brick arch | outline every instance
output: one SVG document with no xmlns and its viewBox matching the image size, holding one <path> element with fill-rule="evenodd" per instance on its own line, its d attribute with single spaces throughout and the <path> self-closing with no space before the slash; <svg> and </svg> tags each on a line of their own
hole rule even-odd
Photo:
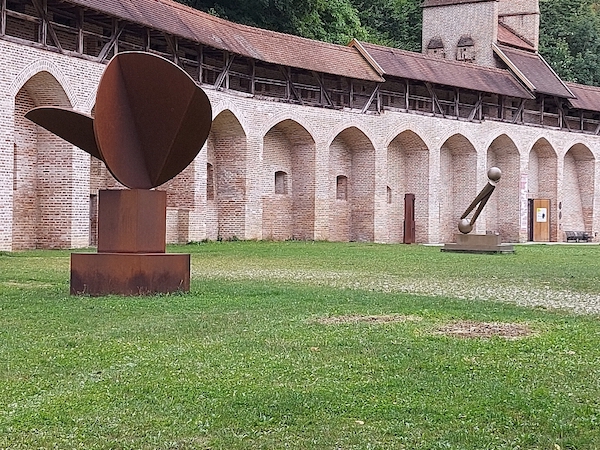
<svg viewBox="0 0 600 450">
<path fill-rule="evenodd" d="M 403 124 L 400 126 L 391 128 L 388 133 L 385 137 L 384 141 L 384 146 L 387 147 L 400 135 L 406 133 L 411 133 L 417 137 L 425 146 L 429 148 L 433 146 L 432 142 L 427 142 L 430 140 L 427 131 L 421 128 L 418 123 L 411 123 L 407 124 Z"/>
<path fill-rule="evenodd" d="M 375 163 L 375 149 L 371 141 L 363 131 L 356 127 L 351 127 L 343 130 L 333 139 L 329 147 L 330 210 L 329 215 L 329 239 L 336 241 L 374 241 Z M 347 197 L 343 198 L 336 195 L 336 180 L 347 180 Z"/>
<path fill-rule="evenodd" d="M 520 157 L 518 148 L 512 139 L 503 133 L 492 141 L 487 150 L 487 157 L 486 170 L 494 166 L 499 167 L 502 171 L 502 176 L 493 194 L 490 198 L 484 210 L 487 231 L 498 232 L 504 242 L 519 242 L 520 220 Z"/>
<path fill-rule="evenodd" d="M 15 95 L 14 124 L 13 205 L 13 249 L 50 248 L 66 248 L 89 245 L 89 187 L 85 176 L 75 170 L 80 167 L 84 167 L 89 161 L 89 156 L 78 150 L 74 150 L 72 145 L 24 118 L 25 113 L 33 107 L 48 105 L 66 107 L 72 106 L 69 97 L 57 79 L 49 71 L 38 71 L 24 83 Z"/>
<path fill-rule="evenodd" d="M 565 154 L 563 168 L 563 187 L 561 199 L 558 206 L 559 220 L 563 230 L 583 231 L 592 232 L 595 183 L 594 173 L 595 169 L 595 157 L 587 146 L 579 143 L 572 146 Z"/>
<path fill-rule="evenodd" d="M 477 153 L 472 143 L 464 135 L 456 134 L 446 140 L 440 148 L 440 193 L 439 197 L 440 203 L 440 237 L 443 242 L 453 242 L 459 219 L 476 196 L 478 192 L 477 187 Z"/>
<path fill-rule="evenodd" d="M 410 193 L 415 194 L 415 236 L 417 242 L 427 242 L 428 236 L 429 206 L 429 149 L 423 140 L 415 132 L 406 130 L 400 133 L 387 145 L 387 187 L 389 188 L 386 209 L 388 236 L 388 242 L 404 242 L 404 195 Z"/>
<path fill-rule="evenodd" d="M 315 141 L 309 132 L 300 123 L 288 119 L 282 121 L 275 125 L 264 135 L 263 142 L 262 182 L 263 190 L 262 201 L 263 205 L 262 228 L 262 235 L 263 239 L 283 240 L 292 238 L 297 239 L 310 240 L 315 238 Z M 278 172 L 281 185 L 276 191 L 275 177 Z"/>
<path fill-rule="evenodd" d="M 302 134 L 306 133 L 310 136 L 311 140 L 316 141 L 315 136 L 317 135 L 310 122 L 304 119 L 306 118 L 301 116 L 299 117 L 288 114 L 284 115 L 277 115 L 273 117 L 269 118 L 269 120 L 261 126 L 258 132 L 260 136 L 264 136 L 271 131 L 280 124 L 285 123 L 294 123 L 298 125 L 302 130 Z"/>
<path fill-rule="evenodd" d="M 49 83 L 48 87 L 54 92 L 48 92 L 49 98 L 60 103 L 51 106 L 71 107 L 78 104 L 77 96 L 67 78 L 59 68 L 52 62 L 45 60 L 39 60 L 29 65 L 17 75 L 11 84 L 8 90 L 10 97 L 14 98 L 21 89 L 27 84 L 31 86 L 31 79 L 37 79 L 40 84 L 39 86 L 40 90 L 46 89 L 43 82 L 46 81 Z M 42 102 L 40 96 L 40 104 L 36 106 L 46 105 L 47 106 L 52 104 Z"/>
<path fill-rule="evenodd" d="M 550 241 L 556 241 L 558 236 L 558 200 L 557 195 L 558 179 L 558 163 L 557 152 L 547 139 L 541 137 L 533 145 L 529 153 L 527 187 L 528 190 L 527 195 L 528 199 L 546 199 L 550 200 Z"/>
<path fill-rule="evenodd" d="M 215 116 L 207 142 L 206 162 L 205 167 L 200 168 L 206 179 L 208 163 L 212 166 L 214 195 L 213 200 L 207 199 L 206 228 L 207 239 L 219 239 L 244 238 L 246 234 L 246 225 L 245 210 L 247 186 L 247 135 L 237 116 L 231 110 L 227 109 L 221 111 Z"/>
<path fill-rule="evenodd" d="M 331 132 L 328 139 L 326 141 L 328 146 L 331 146 L 334 140 L 338 139 L 340 135 L 347 134 L 347 132 L 358 133 L 357 135 L 360 136 L 361 141 L 367 142 L 368 140 L 368 145 L 373 146 L 375 141 L 369 134 L 368 130 L 366 130 L 363 124 L 355 121 L 349 122 L 351 123 L 346 122 L 336 127 L 332 128 Z"/>
<path fill-rule="evenodd" d="M 219 115 L 226 112 L 234 117 L 236 122 L 235 127 L 241 127 L 242 131 L 245 135 L 249 135 L 251 126 L 248 123 L 246 116 L 242 110 L 238 107 L 236 103 L 232 102 L 227 99 L 219 102 L 215 102 L 214 99 L 211 99 L 213 118 L 213 122 Z"/>
</svg>

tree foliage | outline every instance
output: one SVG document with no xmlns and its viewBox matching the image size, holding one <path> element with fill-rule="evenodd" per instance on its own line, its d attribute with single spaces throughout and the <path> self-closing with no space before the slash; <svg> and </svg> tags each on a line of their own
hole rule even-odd
<svg viewBox="0 0 600 450">
<path fill-rule="evenodd" d="M 589 85 L 600 85 L 600 2 L 588 0 L 540 0 L 541 19 L 540 42 L 540 52 L 563 79 Z"/>
<path fill-rule="evenodd" d="M 178 0 L 185 4 L 235 22 L 309 38 L 346 45 L 352 38 L 413 51 L 420 51 L 422 19 L 421 0 Z M 554 69 L 563 79 L 591 85 L 600 85 L 600 1 L 588 0 L 540 0 L 541 19 L 540 42 L 540 52 Z"/>
</svg>

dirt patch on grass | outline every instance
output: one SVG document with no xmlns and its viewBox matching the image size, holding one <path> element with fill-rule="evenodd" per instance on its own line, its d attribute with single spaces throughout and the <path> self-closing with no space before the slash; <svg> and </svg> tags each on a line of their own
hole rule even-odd
<svg viewBox="0 0 600 450">
<path fill-rule="evenodd" d="M 390 315 L 346 315 L 325 317 L 319 318 L 315 320 L 317 323 L 325 325 L 348 324 L 364 323 L 371 324 L 400 323 L 410 321 L 420 321 L 421 317 L 406 315 L 392 314 Z"/>
<path fill-rule="evenodd" d="M 484 322 L 465 321 L 457 321 L 438 328 L 434 334 L 438 334 L 466 338 L 484 338 L 499 337 L 507 339 L 518 339 L 530 336 L 534 334 L 533 330 L 528 326 L 524 324 L 514 323 Z"/>
</svg>

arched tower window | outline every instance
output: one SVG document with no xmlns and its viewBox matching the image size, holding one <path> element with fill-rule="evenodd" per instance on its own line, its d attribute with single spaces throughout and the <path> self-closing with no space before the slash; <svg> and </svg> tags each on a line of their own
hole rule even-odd
<svg viewBox="0 0 600 450">
<path fill-rule="evenodd" d="M 275 174 L 275 194 L 287 194 L 288 190 L 287 181 L 287 173 L 283 171 L 276 171 Z"/>
<path fill-rule="evenodd" d="M 388 185 L 387 190 L 387 203 L 390 204 L 392 203 L 392 190 Z"/>
<path fill-rule="evenodd" d="M 339 175 L 338 177 L 337 175 L 336 186 L 336 199 L 341 200 L 347 200 L 347 193 L 348 181 L 347 177 L 343 175 Z"/>
</svg>

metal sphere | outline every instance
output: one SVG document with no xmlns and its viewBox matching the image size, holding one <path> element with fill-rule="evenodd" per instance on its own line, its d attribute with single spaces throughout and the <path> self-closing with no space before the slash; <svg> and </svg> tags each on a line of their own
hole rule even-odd
<svg viewBox="0 0 600 450">
<path fill-rule="evenodd" d="M 496 182 L 500 180 L 502 174 L 501 170 L 497 167 L 491 167 L 488 171 L 487 175 L 490 180 L 494 182 Z"/>
<path fill-rule="evenodd" d="M 464 234 L 468 234 L 472 231 L 473 227 L 468 219 L 465 218 L 460 220 L 458 226 L 459 231 Z"/>
</svg>

